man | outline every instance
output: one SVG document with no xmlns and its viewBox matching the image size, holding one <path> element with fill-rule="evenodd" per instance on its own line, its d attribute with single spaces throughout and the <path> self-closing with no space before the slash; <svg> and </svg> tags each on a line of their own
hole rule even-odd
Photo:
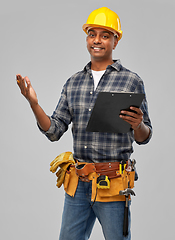
<svg viewBox="0 0 175 240">
<path fill-rule="evenodd" d="M 100 92 L 124 92 L 145 93 L 143 82 L 138 75 L 128 70 L 121 65 L 120 61 L 112 60 L 112 53 L 122 36 L 120 20 L 116 13 L 105 7 L 103 7 L 92 12 L 89 16 L 87 22 L 82 26 L 87 35 L 87 48 L 90 54 L 91 60 L 83 70 L 73 75 L 65 84 L 62 91 L 61 97 L 55 110 L 52 116 L 48 117 L 40 106 L 35 92 L 28 77 L 22 77 L 19 73 L 17 76 L 17 83 L 21 90 L 21 92 L 29 102 L 36 118 L 40 130 L 52 141 L 59 140 L 62 135 L 67 131 L 69 125 L 72 121 L 72 127 L 74 154 L 77 164 L 84 162 L 86 167 L 93 163 L 98 167 L 98 163 L 111 164 L 117 164 L 123 160 L 128 160 L 133 150 L 132 145 L 135 140 L 139 144 L 145 144 L 149 142 L 152 134 L 152 128 L 148 113 L 146 96 L 140 108 L 131 107 L 131 111 L 121 111 L 120 117 L 131 125 L 131 130 L 127 133 L 119 133 L 87 132 L 86 127 L 98 94 Z M 128 214 L 129 221 L 128 234 L 125 238 L 123 235 L 123 224 L 125 204 L 125 199 L 117 194 L 109 197 L 99 196 L 100 191 L 98 189 L 95 204 L 92 200 L 92 186 L 93 178 L 91 179 L 89 174 L 84 182 L 80 175 L 75 191 L 75 194 L 71 195 L 67 192 L 65 195 L 65 202 L 62 220 L 62 225 L 60 235 L 60 240 L 70 240 L 74 239 L 79 240 L 89 239 L 96 217 L 97 217 L 102 227 L 105 239 L 110 240 L 114 240 L 131 239 L 130 224 L 130 210 Z M 120 177 L 115 177 L 111 180 L 111 187 L 115 180 L 122 181 Z"/>
</svg>

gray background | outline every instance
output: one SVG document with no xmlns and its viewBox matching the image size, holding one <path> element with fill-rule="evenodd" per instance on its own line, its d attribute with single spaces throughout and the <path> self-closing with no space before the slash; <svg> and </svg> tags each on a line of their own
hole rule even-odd
<svg viewBox="0 0 175 240">
<path fill-rule="evenodd" d="M 171 0 L 120 0 L 56 1 L 32 0 L 28 1 L 16 0 L 1 1 L 0 12 L 0 29 L 1 33 L 0 44 L 1 90 L 0 98 L 1 106 L 1 117 L 0 186 L 0 239 L 5 240 L 15 239 L 38 240 L 58 239 L 64 196 L 63 188 L 57 189 L 55 175 L 49 172 L 49 164 L 57 155 L 65 151 L 72 151 L 72 139 L 70 129 L 59 142 L 51 143 L 38 131 L 35 119 L 27 102 L 20 93 L 14 77 L 18 73 L 30 78 L 38 96 L 41 105 L 49 116 L 56 106 L 63 85 L 70 76 L 83 68 L 90 58 L 86 49 L 85 34 L 81 29 L 91 11 L 102 6 L 106 6 L 117 12 L 121 20 L 123 36 L 114 53 L 114 59 L 121 59 L 123 65 L 135 72 L 144 80 L 149 106 L 149 111 L 154 129 L 154 135 L 150 143 L 144 146 L 138 146 L 134 144 L 135 152 L 131 157 L 136 159 L 140 178 L 135 187 L 136 196 L 132 203 L 132 239 L 137 240 L 157 239 L 161 240 L 173 239 L 174 215 L 174 156 L 173 152 L 174 146 L 174 113 L 173 109 L 174 97 L 174 56 L 175 50 L 174 46 L 175 38 L 174 26 L 175 20 L 175 2 Z M 90 240 L 103 239 L 100 227 L 97 220 Z"/>
</svg>

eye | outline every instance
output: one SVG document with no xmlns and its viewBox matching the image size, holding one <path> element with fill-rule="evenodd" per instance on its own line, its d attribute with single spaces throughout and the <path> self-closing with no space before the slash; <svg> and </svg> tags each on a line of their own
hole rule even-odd
<svg viewBox="0 0 175 240">
<path fill-rule="evenodd" d="M 91 37 L 95 37 L 95 35 L 91 32 L 87 34 L 89 35 L 87 36 Z"/>
<path fill-rule="evenodd" d="M 103 37 L 102 35 L 103 39 L 108 39 L 110 37 L 107 35 L 103 35 Z"/>
</svg>

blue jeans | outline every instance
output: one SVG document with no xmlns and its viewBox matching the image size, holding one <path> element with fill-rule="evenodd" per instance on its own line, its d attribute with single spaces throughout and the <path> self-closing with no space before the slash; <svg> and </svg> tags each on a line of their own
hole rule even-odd
<svg viewBox="0 0 175 240">
<path fill-rule="evenodd" d="M 63 214 L 62 219 L 62 223 L 59 240 L 88 240 L 95 222 L 96 218 L 97 217 L 102 227 L 103 233 L 106 240 L 131 240 L 130 225 L 130 210 L 129 213 L 129 233 L 127 237 L 123 237 L 123 226 L 124 214 L 125 202 L 120 201 L 112 202 L 95 202 L 91 208 L 92 203 L 91 200 L 91 181 L 90 183 L 79 181 L 77 189 L 74 198 L 65 193 L 65 200 Z"/>
</svg>

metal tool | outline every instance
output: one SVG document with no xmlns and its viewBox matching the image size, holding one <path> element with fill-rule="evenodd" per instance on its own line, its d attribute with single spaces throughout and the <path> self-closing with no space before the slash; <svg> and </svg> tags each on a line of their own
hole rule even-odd
<svg viewBox="0 0 175 240">
<path fill-rule="evenodd" d="M 110 178 L 109 180 L 108 176 L 104 175 L 102 175 L 98 177 L 97 180 L 97 188 L 102 189 L 109 189 L 110 187 Z"/>
<path fill-rule="evenodd" d="M 136 160 L 134 158 L 131 162 L 131 167 L 133 172 L 135 169 Z"/>
<path fill-rule="evenodd" d="M 124 190 L 119 192 L 119 195 L 124 195 L 126 199 L 125 206 L 124 218 L 123 231 L 123 235 L 126 236 L 128 235 L 128 205 L 129 195 L 133 195 L 134 196 L 136 195 L 134 191 L 132 189 L 128 188 Z"/>
<path fill-rule="evenodd" d="M 122 160 L 119 165 L 119 169 L 121 175 L 122 174 L 125 172 L 126 164 L 127 166 L 126 161 L 127 160 Z"/>
<path fill-rule="evenodd" d="M 137 181 L 139 177 L 138 178 L 138 173 L 135 166 L 136 165 L 136 161 L 134 158 L 131 162 L 131 165 L 132 171 L 135 171 L 135 177 L 134 181 Z"/>
</svg>

